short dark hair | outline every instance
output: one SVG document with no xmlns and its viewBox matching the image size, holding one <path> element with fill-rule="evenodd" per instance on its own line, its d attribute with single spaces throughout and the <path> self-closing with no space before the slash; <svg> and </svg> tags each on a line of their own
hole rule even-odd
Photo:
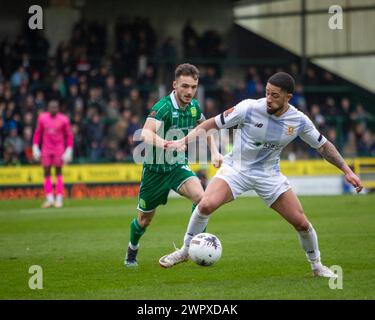
<svg viewBox="0 0 375 320">
<path fill-rule="evenodd" d="M 197 80 L 199 77 L 199 71 L 197 67 L 193 65 L 188 63 L 186 63 L 178 65 L 175 71 L 175 79 L 179 78 L 181 76 L 190 76 L 194 79 Z"/>
<path fill-rule="evenodd" d="M 295 82 L 292 76 L 289 74 L 285 72 L 278 72 L 274 74 L 268 79 L 268 83 L 269 83 L 280 88 L 288 93 L 293 93 L 294 91 L 295 86 Z"/>
</svg>

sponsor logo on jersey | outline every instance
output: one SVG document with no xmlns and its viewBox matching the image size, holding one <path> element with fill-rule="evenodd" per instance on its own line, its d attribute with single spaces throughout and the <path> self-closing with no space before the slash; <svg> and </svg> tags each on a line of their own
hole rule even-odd
<svg viewBox="0 0 375 320">
<path fill-rule="evenodd" d="M 192 117 L 196 117 L 197 115 L 197 111 L 196 107 L 193 107 L 190 109 Z"/>
<path fill-rule="evenodd" d="M 288 126 L 287 134 L 289 135 L 293 135 L 294 133 L 294 127 L 290 126 Z"/>
<path fill-rule="evenodd" d="M 139 200 L 139 204 L 141 208 L 146 208 L 146 201 L 144 199 L 140 198 Z"/>
<path fill-rule="evenodd" d="M 262 128 L 263 127 L 263 123 L 256 123 L 254 126 L 258 128 Z"/>
<path fill-rule="evenodd" d="M 172 116 L 173 118 L 177 118 L 178 116 L 178 112 L 172 112 Z"/>
<path fill-rule="evenodd" d="M 279 145 L 274 144 L 266 142 L 266 143 L 263 144 L 263 149 L 278 150 L 282 147 Z"/>
</svg>

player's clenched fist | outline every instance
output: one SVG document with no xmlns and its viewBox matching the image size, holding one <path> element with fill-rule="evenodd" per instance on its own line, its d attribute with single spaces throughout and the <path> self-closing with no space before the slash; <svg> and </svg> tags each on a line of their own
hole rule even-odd
<svg viewBox="0 0 375 320">
<path fill-rule="evenodd" d="M 223 155 L 219 153 L 216 153 L 211 155 L 211 161 L 214 167 L 216 168 L 220 168 L 223 161 L 224 157 Z"/>
</svg>

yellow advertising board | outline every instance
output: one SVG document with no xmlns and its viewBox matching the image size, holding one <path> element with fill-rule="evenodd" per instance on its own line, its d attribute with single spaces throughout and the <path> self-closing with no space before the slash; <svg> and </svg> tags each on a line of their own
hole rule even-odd
<svg viewBox="0 0 375 320">
<path fill-rule="evenodd" d="M 134 164 L 100 164 L 98 165 L 73 165 L 65 166 L 63 169 L 64 182 L 69 184 L 80 183 L 116 183 L 139 182 L 141 178 L 142 170 L 142 166 Z M 43 169 L 39 166 L 18 166 L 14 167 L 0 167 L 0 186 L 13 185 L 37 185 L 43 183 Z"/>
<path fill-rule="evenodd" d="M 63 168 L 64 182 L 68 184 L 76 184 L 83 183 L 87 184 L 94 183 L 135 183 L 140 182 L 142 171 L 142 165 L 134 164 L 117 164 L 98 164 L 76 165 L 68 165 Z M 10 167 L 0 167 L 0 186 L 33 185 L 41 185 L 43 182 L 43 170 L 41 166 L 14 166 Z M 281 161 L 281 172 L 287 176 L 312 176 L 335 175 L 342 174 L 340 170 L 324 160 L 301 160 L 296 162 Z M 357 174 L 375 174 L 375 158 L 362 158 L 360 159 L 348 159 L 347 163 L 353 166 Z M 217 170 L 211 165 L 204 165 L 192 164 L 191 166 L 194 171 L 201 169 L 206 170 L 208 178 L 212 177 Z"/>
</svg>

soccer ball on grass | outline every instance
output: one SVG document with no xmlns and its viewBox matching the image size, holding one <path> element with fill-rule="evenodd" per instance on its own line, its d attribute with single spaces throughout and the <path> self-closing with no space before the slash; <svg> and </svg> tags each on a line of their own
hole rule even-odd
<svg viewBox="0 0 375 320">
<path fill-rule="evenodd" d="M 195 235 L 191 241 L 189 249 L 189 255 L 190 259 L 199 265 L 204 266 L 209 266 L 216 262 L 220 259 L 222 252 L 222 246 L 220 241 L 215 235 L 208 233 L 202 233 Z"/>
</svg>

